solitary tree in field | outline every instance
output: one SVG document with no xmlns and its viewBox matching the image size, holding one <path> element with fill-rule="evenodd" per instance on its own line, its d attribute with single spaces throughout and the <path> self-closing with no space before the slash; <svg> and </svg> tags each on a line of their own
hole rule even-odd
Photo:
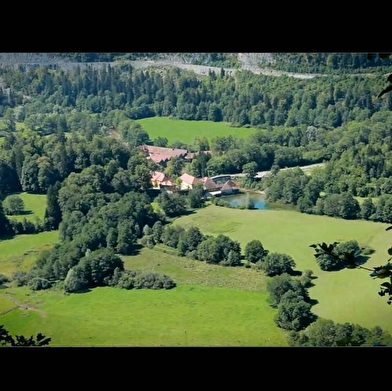
<svg viewBox="0 0 392 391">
<path fill-rule="evenodd" d="M 4 210 L 6 214 L 11 215 L 16 215 L 21 214 L 24 210 L 24 202 L 20 196 L 16 195 L 9 195 L 4 201 Z"/>
<path fill-rule="evenodd" d="M 358 251 L 352 246 L 348 246 L 344 252 L 339 247 L 339 242 L 335 242 L 330 244 L 324 243 L 309 245 L 315 249 L 314 255 L 316 259 L 327 257 L 332 260 L 337 264 L 340 264 L 344 268 L 356 269 L 355 268 L 371 271 L 370 276 L 371 278 L 390 279 L 388 281 L 381 283 L 381 288 L 378 294 L 382 296 L 390 295 L 387 302 L 390 306 L 392 302 L 392 257 L 390 257 L 384 265 L 372 268 L 363 267 L 360 263 L 360 259 L 358 256 Z M 392 246 L 388 250 L 388 255 L 392 256 Z M 385 230 L 391 230 L 392 226 L 390 226 Z"/>
</svg>

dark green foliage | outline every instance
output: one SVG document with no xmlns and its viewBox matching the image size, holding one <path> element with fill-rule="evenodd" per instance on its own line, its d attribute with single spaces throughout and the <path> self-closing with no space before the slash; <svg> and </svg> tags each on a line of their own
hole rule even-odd
<svg viewBox="0 0 392 391">
<path fill-rule="evenodd" d="M 346 267 L 351 268 L 361 267 L 359 264 L 359 256 L 361 251 L 357 241 L 353 240 L 341 243 L 335 242 L 328 245 L 324 242 L 321 244 L 316 244 L 309 246 L 315 248 L 315 258 L 321 269 L 327 271 L 339 270 Z"/>
<path fill-rule="evenodd" d="M 268 280 L 267 284 L 268 298 L 268 302 L 272 307 L 277 308 L 280 303 L 282 297 L 286 292 L 290 291 L 294 292 L 296 296 L 302 297 L 305 301 L 309 301 L 309 296 L 306 287 L 302 284 L 300 280 L 292 278 L 289 274 L 285 273 L 275 276 Z"/>
<path fill-rule="evenodd" d="M 6 276 L 2 274 L 0 274 L 0 288 L 3 285 L 8 284 L 6 283 L 10 282 L 9 278 Z"/>
<path fill-rule="evenodd" d="M 10 220 L 10 224 L 14 233 L 17 235 L 20 234 L 31 234 L 35 233 L 42 232 L 44 228 L 43 225 L 39 219 L 36 220 L 36 222 L 31 221 L 24 217 L 23 219 L 19 221 L 12 219 Z"/>
<path fill-rule="evenodd" d="M 316 316 L 311 311 L 312 305 L 304 300 L 304 297 L 291 290 L 289 290 L 281 296 L 277 309 L 277 313 L 274 319 L 276 323 L 281 329 L 298 331 L 304 329 L 315 320 Z"/>
<path fill-rule="evenodd" d="M 153 235 L 144 235 L 141 239 L 140 244 L 141 242 L 141 245 L 151 249 L 152 248 L 154 247 L 156 243 L 153 237 Z"/>
<path fill-rule="evenodd" d="M 113 250 L 107 248 L 103 248 L 92 252 L 81 259 L 75 268 L 81 271 L 80 277 L 81 275 L 86 282 L 88 287 L 91 288 L 105 285 L 105 279 L 111 276 L 116 268 L 123 270 L 124 268 L 122 259 L 115 254 Z"/>
<path fill-rule="evenodd" d="M 266 275 L 271 277 L 273 276 L 280 275 L 284 273 L 291 274 L 293 270 L 296 265 L 295 261 L 287 254 L 275 253 L 268 253 L 262 260 L 257 263 L 261 269 Z"/>
<path fill-rule="evenodd" d="M 391 256 L 388 260 L 387 263 L 381 266 L 373 267 L 372 269 L 362 266 L 360 263 L 358 244 L 356 241 L 350 241 L 340 245 L 337 241 L 329 245 L 324 242 L 321 244 L 313 244 L 309 247 L 315 248 L 315 256 L 318 262 L 320 258 L 322 263 L 324 258 L 331 262 L 335 262 L 335 270 L 337 267 L 356 268 L 364 269 L 371 272 L 370 276 L 374 278 L 378 278 L 382 279 L 389 278 L 389 281 L 381 283 L 381 287 L 378 293 L 381 296 L 389 296 L 387 303 L 389 306 L 392 302 L 392 267 Z M 392 255 L 392 246 L 388 251 L 388 255 Z M 386 230 L 392 229 L 392 227 L 388 227 Z"/>
<path fill-rule="evenodd" d="M 106 283 L 110 286 L 126 289 L 171 289 L 176 286 L 175 282 L 169 277 L 166 275 L 162 275 L 158 273 L 137 271 L 131 270 L 121 270 L 120 268 L 116 268 L 113 273 L 111 277 L 106 279 Z"/>
<path fill-rule="evenodd" d="M 183 232 L 184 228 L 178 225 L 174 226 L 172 224 L 168 224 L 166 225 L 165 225 L 162 233 L 161 238 L 162 243 L 168 246 L 173 248 L 177 248 L 180 237 L 181 232 Z"/>
<path fill-rule="evenodd" d="M 82 292 L 86 290 L 88 286 L 88 281 L 84 278 L 84 274 L 82 268 L 75 266 L 69 270 L 66 277 L 64 281 L 64 290 L 67 292 L 71 293 Z"/>
<path fill-rule="evenodd" d="M 8 330 L 5 329 L 3 325 L 0 325 L 0 346 L 47 346 L 50 344 L 51 338 L 47 337 L 40 333 L 37 334 L 35 338 L 33 336 L 27 337 L 21 335 L 17 335 L 14 337 L 9 334 Z"/>
<path fill-rule="evenodd" d="M 269 251 L 264 249 L 264 248 L 260 240 L 256 239 L 252 240 L 246 244 L 245 249 L 245 259 L 249 261 L 250 262 L 255 263 L 262 260 L 267 255 Z"/>
<path fill-rule="evenodd" d="M 5 236 L 12 235 L 14 234 L 14 230 L 10 221 L 7 217 L 4 212 L 3 205 L 2 201 L 0 199 L 0 237 Z"/>
<path fill-rule="evenodd" d="M 190 208 L 200 208 L 204 206 L 204 192 L 203 185 L 201 184 L 196 184 L 188 193 L 187 199 Z"/>
<path fill-rule="evenodd" d="M 218 243 L 214 237 L 209 237 L 200 242 L 198 246 L 196 251 L 197 259 L 204 262 L 214 264 L 218 264 L 222 260 L 221 258 L 220 247 Z"/>
<path fill-rule="evenodd" d="M 302 272 L 300 280 L 302 285 L 306 288 L 308 288 L 313 285 L 312 284 L 313 272 L 312 270 L 306 270 Z"/>
<path fill-rule="evenodd" d="M 57 281 L 65 279 L 69 270 L 77 264 L 84 254 L 84 250 L 81 245 L 76 242 L 70 242 L 66 241 L 55 245 L 53 249 L 42 252 L 33 266 L 28 275 L 28 284 L 34 288 L 45 289 L 50 287 Z"/>
<path fill-rule="evenodd" d="M 128 255 L 132 254 L 137 237 L 134 231 L 134 225 L 128 220 L 124 220 L 119 223 L 117 230 L 118 232 L 117 252 L 121 254 Z"/>
<path fill-rule="evenodd" d="M 53 283 L 49 280 L 33 273 L 29 276 L 29 280 L 27 284 L 27 285 L 30 289 L 35 291 L 48 289 L 52 287 Z"/>
<path fill-rule="evenodd" d="M 289 346 L 304 346 L 321 347 L 344 346 L 392 346 L 392 336 L 387 332 L 383 330 L 378 326 L 371 329 L 366 328 L 356 324 L 346 323 L 335 323 L 329 319 L 319 318 L 305 329 L 299 332 L 291 332 L 288 337 Z"/>
<path fill-rule="evenodd" d="M 152 237 L 155 243 L 157 244 L 162 242 L 162 236 L 164 228 L 164 227 L 161 221 L 160 222 L 159 220 L 155 222 L 152 227 Z"/>
<path fill-rule="evenodd" d="M 168 217 L 174 217 L 182 215 L 186 210 L 186 198 L 178 193 L 170 194 L 166 192 L 162 192 L 157 196 L 156 200 L 160 207 L 163 211 Z"/>
<path fill-rule="evenodd" d="M 28 272 L 24 271 L 16 271 L 12 276 L 12 280 L 18 287 L 21 286 L 27 285 L 29 279 L 28 276 Z"/>
<path fill-rule="evenodd" d="M 198 227 L 190 227 L 188 230 L 184 230 L 180 233 L 177 247 L 180 255 L 184 255 L 189 252 L 196 250 L 198 246 L 205 238 Z"/>
<path fill-rule="evenodd" d="M 238 251 L 234 250 L 230 250 L 226 258 L 220 261 L 220 265 L 225 266 L 230 266 L 232 267 L 237 266 L 241 266 L 242 264 L 241 259 L 241 255 Z"/>
<path fill-rule="evenodd" d="M 46 203 L 46 207 L 44 219 L 45 229 L 48 230 L 54 230 L 58 229 L 60 223 L 62 218 L 62 213 L 60 208 L 58 199 L 59 195 L 59 190 L 61 186 L 60 182 L 56 182 L 53 186 L 49 186 L 47 192 Z"/>
<path fill-rule="evenodd" d="M 147 273 L 141 273 L 136 276 L 134 280 L 134 288 L 139 289 L 171 289 L 176 286 L 173 280 L 168 276 L 150 272 L 151 273 L 145 272 Z"/>
<path fill-rule="evenodd" d="M 195 250 L 193 257 L 201 261 L 205 261 L 207 263 L 219 264 L 223 266 L 241 266 L 241 250 L 239 242 L 235 241 L 224 235 L 221 234 L 215 237 L 209 236 L 202 239 Z M 194 253 L 192 249 L 189 253 Z"/>
<path fill-rule="evenodd" d="M 19 179 L 17 171 L 10 164 L 0 160 L 0 179 L 1 177 L 0 186 L 0 194 L 8 195 L 14 193 L 21 191 L 21 186 L 19 182 Z"/>
</svg>

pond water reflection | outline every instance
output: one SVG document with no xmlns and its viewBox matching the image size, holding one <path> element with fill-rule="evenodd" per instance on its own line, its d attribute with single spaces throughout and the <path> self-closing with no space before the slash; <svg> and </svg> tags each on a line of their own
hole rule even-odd
<svg viewBox="0 0 392 391">
<path fill-rule="evenodd" d="M 282 204 L 273 203 L 266 201 L 264 194 L 253 192 L 244 192 L 239 194 L 223 196 L 222 199 L 228 202 L 231 206 L 236 207 L 244 207 L 246 208 L 249 202 L 252 202 L 253 209 L 257 209 L 261 210 L 272 209 L 276 210 L 279 209 L 291 210 L 295 210 L 295 206 Z"/>
</svg>

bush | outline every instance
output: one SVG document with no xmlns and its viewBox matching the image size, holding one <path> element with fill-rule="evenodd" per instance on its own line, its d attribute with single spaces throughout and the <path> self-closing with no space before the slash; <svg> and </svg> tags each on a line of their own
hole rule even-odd
<svg viewBox="0 0 392 391">
<path fill-rule="evenodd" d="M 9 278 L 6 276 L 2 274 L 0 274 L 0 286 L 1 286 L 9 282 L 10 282 Z"/>
<path fill-rule="evenodd" d="M 12 276 L 12 281 L 15 282 L 16 286 L 18 286 L 18 287 L 27 285 L 29 277 L 28 273 L 24 271 L 16 271 Z"/>
</svg>

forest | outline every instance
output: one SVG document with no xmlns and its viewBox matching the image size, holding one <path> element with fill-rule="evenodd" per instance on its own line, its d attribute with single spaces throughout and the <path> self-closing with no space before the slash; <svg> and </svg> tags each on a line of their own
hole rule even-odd
<svg viewBox="0 0 392 391">
<path fill-rule="evenodd" d="M 310 79 L 297 79 L 287 76 L 273 77 L 242 71 L 233 75 L 225 71 L 225 66 L 236 67 L 235 58 L 224 54 L 198 56 L 196 62 L 221 65 L 221 71 L 203 76 L 177 68 L 135 70 L 126 60 L 156 58 L 158 54 L 144 53 L 74 53 L 67 56 L 77 62 L 112 61 L 103 67 L 82 66 L 66 71 L 58 67 L 20 65 L 0 68 L 0 179 L 0 237 L 7 238 L 22 234 L 59 230 L 60 241 L 54 248 L 43 252 L 29 272 L 18 272 L 11 278 L 16 284 L 37 291 L 60 285 L 67 293 L 82 292 L 98 286 L 111 286 L 126 289 L 173 289 L 177 284 L 169 276 L 157 273 L 143 273 L 125 268 L 120 256 L 134 254 L 140 245 L 149 247 L 162 243 L 177 250 L 181 256 L 227 267 L 252 265 L 272 278 L 269 288 L 271 306 L 279 307 L 277 324 L 289 332 L 292 346 L 312 346 L 312 336 L 299 333 L 314 321 L 307 291 L 312 276 L 308 272 L 299 283 L 290 277 L 296 264 L 288 255 L 266 251 L 260 242 L 250 241 L 244 249 L 227 235 L 214 237 L 202 234 L 197 228 L 183 229 L 170 225 L 174 218 L 204 206 L 205 200 L 200 186 L 184 194 L 158 193 L 152 189 L 150 172 L 163 171 L 175 179 L 186 169 L 189 174 L 199 177 L 223 174 L 246 173 L 240 185 L 245 188 L 265 191 L 268 200 L 294 205 L 303 213 L 392 223 L 392 98 L 388 94 L 377 100 L 377 95 L 385 86 L 384 72 L 391 66 L 391 59 L 378 57 L 369 60 L 365 54 L 277 54 L 271 68 L 299 72 L 324 73 Z M 229 136 L 205 138 L 196 137 L 191 145 L 179 140 L 169 145 L 165 136 L 151 140 L 148 134 L 136 121 L 148 117 L 166 117 L 191 121 L 225 122 L 240 132 L 249 127 L 258 129 L 246 139 Z M 352 325 L 349 331 L 341 325 L 334 325 L 337 345 L 391 344 L 392 338 L 381 330 L 371 331 Z M 177 159 L 159 164 L 145 158 L 140 146 L 144 144 L 186 149 L 198 153 L 189 164 Z M 46 195 L 46 211 L 43 221 L 15 220 L 8 217 L 23 210 L 18 192 Z M 297 166 L 324 162 L 325 168 L 314 170 L 310 177 Z M 256 172 L 271 169 L 271 175 L 259 180 L 255 178 Z M 291 286 L 284 298 L 283 286 Z M 327 259 L 323 267 L 327 270 L 330 265 Z M 9 280 L 2 275 L 2 284 Z M 111 137 L 114 131 L 120 138 Z M 329 323 L 319 327 L 333 327 Z"/>
</svg>

